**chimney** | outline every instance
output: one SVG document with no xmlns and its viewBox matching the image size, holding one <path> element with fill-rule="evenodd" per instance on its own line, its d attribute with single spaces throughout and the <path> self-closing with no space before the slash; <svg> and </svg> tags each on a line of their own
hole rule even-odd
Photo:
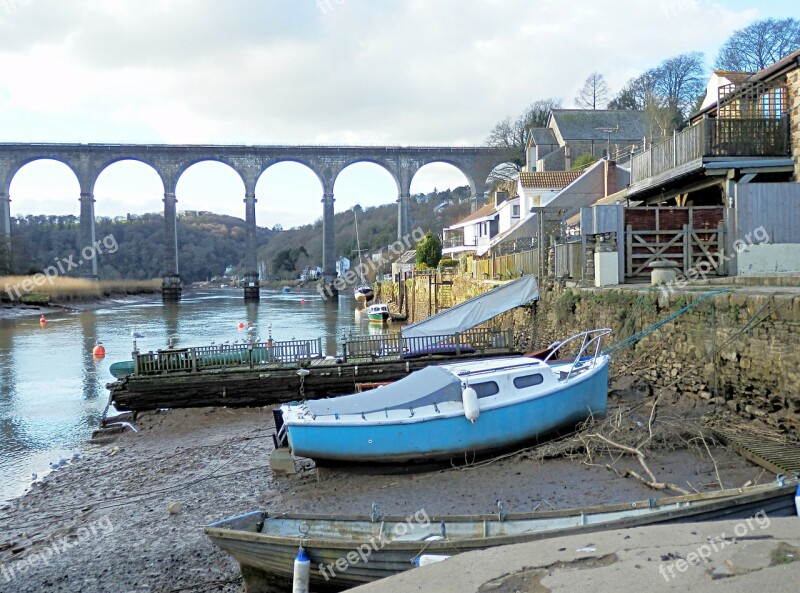
<svg viewBox="0 0 800 593">
<path fill-rule="evenodd" d="M 499 206 L 502 203 L 508 199 L 509 195 L 509 191 L 506 189 L 499 189 L 495 191 L 495 207 Z"/>
<path fill-rule="evenodd" d="M 612 160 L 606 160 L 604 168 L 605 180 L 605 197 L 613 194 L 617 192 L 616 162 Z"/>
</svg>

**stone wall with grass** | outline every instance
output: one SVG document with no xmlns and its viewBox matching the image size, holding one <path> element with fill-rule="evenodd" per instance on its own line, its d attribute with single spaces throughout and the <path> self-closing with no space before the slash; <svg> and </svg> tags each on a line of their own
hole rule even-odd
<svg viewBox="0 0 800 593">
<path fill-rule="evenodd" d="M 759 418 L 780 429 L 800 436 L 800 290 L 775 292 L 766 287 L 754 287 L 735 292 L 721 292 L 708 296 L 713 286 L 703 291 L 668 292 L 648 289 L 572 289 L 546 283 L 541 289 L 541 300 L 534 306 L 521 307 L 488 323 L 505 328 L 513 328 L 517 347 L 523 351 L 537 349 L 586 329 L 610 327 L 613 331 L 608 345 L 616 344 L 675 314 L 675 318 L 629 347 L 615 351 L 611 369 L 612 378 L 632 375 L 647 379 L 654 387 L 667 387 L 707 402 L 709 406 L 723 406 L 747 418 Z M 494 284 L 459 278 L 453 284 L 453 299 L 458 302 L 492 288 Z M 412 320 L 424 319 L 428 314 L 427 285 L 417 280 L 417 287 L 406 286 L 407 293 L 415 295 Z M 385 285 L 385 296 L 397 291 L 397 287 Z"/>
</svg>

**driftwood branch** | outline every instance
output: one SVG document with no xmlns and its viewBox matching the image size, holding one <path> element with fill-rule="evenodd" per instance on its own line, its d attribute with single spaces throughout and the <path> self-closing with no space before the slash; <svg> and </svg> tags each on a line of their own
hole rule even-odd
<svg viewBox="0 0 800 593">
<path fill-rule="evenodd" d="M 690 494 L 690 492 L 672 483 L 658 481 L 646 462 L 644 454 L 639 448 L 632 447 L 617 443 L 606 437 L 597 433 L 592 433 L 586 438 L 595 438 L 605 443 L 609 446 L 636 456 L 639 462 L 649 479 L 634 471 L 629 469 L 623 470 L 619 470 L 608 464 L 605 467 L 621 477 L 632 477 L 639 480 L 649 487 L 658 490 L 671 490 L 683 494 Z"/>
</svg>

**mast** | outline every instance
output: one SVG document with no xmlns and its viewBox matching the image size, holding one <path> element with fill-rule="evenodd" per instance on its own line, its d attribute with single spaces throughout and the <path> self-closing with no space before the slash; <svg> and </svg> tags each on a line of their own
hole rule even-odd
<svg viewBox="0 0 800 593">
<path fill-rule="evenodd" d="M 354 207 L 355 229 L 356 233 L 357 245 L 358 256 L 359 262 L 358 271 L 360 282 L 363 286 L 364 282 L 363 276 L 361 271 L 362 269 L 361 251 L 358 230 L 357 215 L 357 211 Z"/>
</svg>

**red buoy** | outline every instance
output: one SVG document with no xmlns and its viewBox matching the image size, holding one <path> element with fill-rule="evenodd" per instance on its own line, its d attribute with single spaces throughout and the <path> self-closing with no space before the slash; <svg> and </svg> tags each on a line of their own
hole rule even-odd
<svg viewBox="0 0 800 593">
<path fill-rule="evenodd" d="M 238 327 L 239 330 L 241 330 L 245 327 L 243 322 L 239 322 Z"/>
<path fill-rule="evenodd" d="M 92 353 L 95 358 L 104 358 L 105 354 L 105 349 L 101 342 L 98 342 L 94 347 Z"/>
<path fill-rule="evenodd" d="M 41 325 L 45 325 L 47 321 L 44 315 L 42 315 L 39 320 Z"/>
</svg>

